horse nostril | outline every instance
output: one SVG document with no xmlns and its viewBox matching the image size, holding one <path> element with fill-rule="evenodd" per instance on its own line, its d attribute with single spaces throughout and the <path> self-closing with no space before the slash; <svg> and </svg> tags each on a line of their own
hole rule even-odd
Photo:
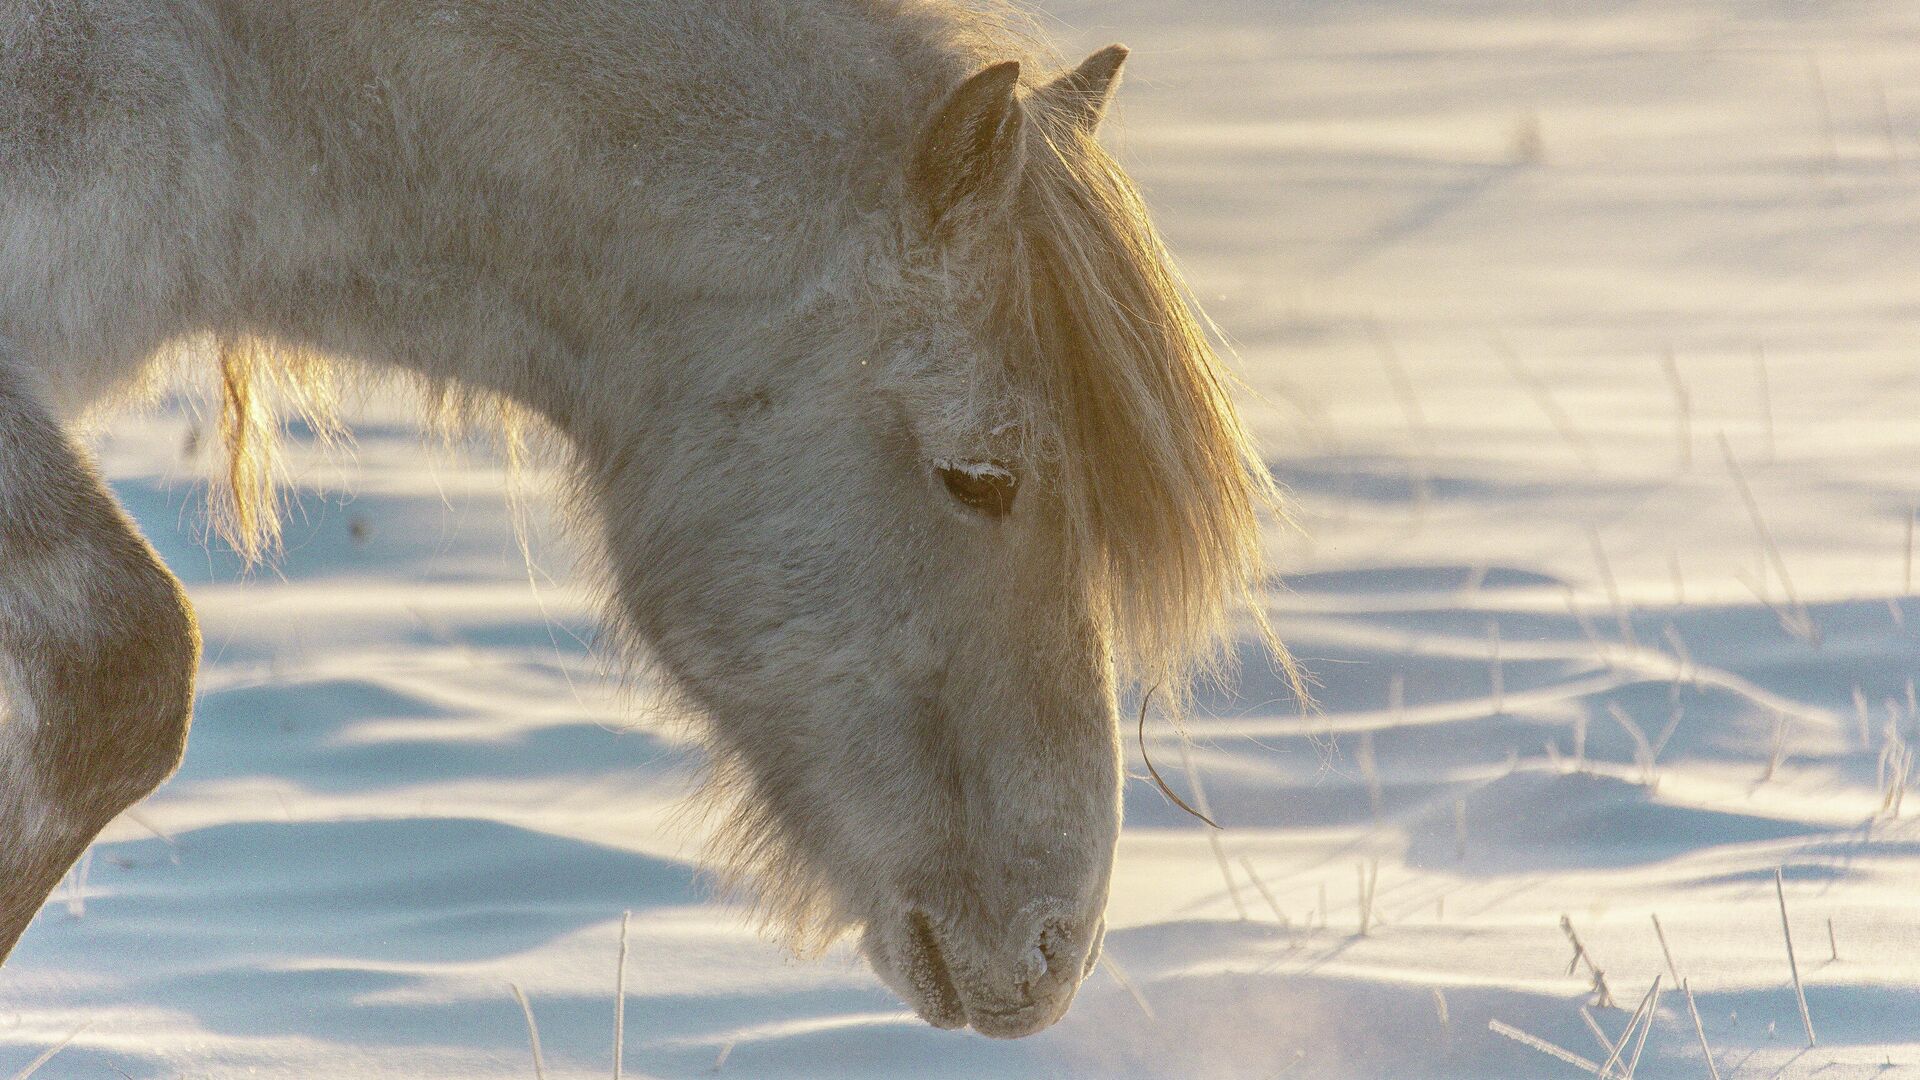
<svg viewBox="0 0 1920 1080">
<path fill-rule="evenodd" d="M 1025 953 L 1022 961 L 1019 981 L 1022 988 L 1030 996 L 1042 985 L 1071 977 L 1072 959 L 1068 955 L 1072 937 L 1070 929 L 1059 919 L 1049 919 L 1042 925 L 1039 935 Z"/>
<path fill-rule="evenodd" d="M 964 1022 L 965 1012 L 937 938 L 926 914 L 916 910 L 908 915 L 908 955 L 902 958 L 903 973 L 919 993 L 928 1010 L 929 1020 L 941 1026 L 953 1026 Z"/>
<path fill-rule="evenodd" d="M 1029 986 L 1040 981 L 1046 974 L 1049 968 L 1049 957 L 1041 945 L 1035 944 L 1028 949 L 1021 966 L 1020 981 Z"/>
</svg>

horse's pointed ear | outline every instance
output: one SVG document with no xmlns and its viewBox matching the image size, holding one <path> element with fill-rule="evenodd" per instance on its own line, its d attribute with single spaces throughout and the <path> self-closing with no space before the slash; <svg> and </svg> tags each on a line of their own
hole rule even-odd
<svg viewBox="0 0 1920 1080">
<path fill-rule="evenodd" d="M 922 138 L 907 176 L 909 193 L 923 208 L 928 226 L 937 229 L 964 209 L 988 211 L 1004 203 L 1022 167 L 1024 110 L 1015 94 L 1021 67 L 1019 61 L 1007 61 L 987 67 L 965 80 L 946 100 Z"/>
<path fill-rule="evenodd" d="M 1122 44 L 1113 44 L 1094 53 L 1073 70 L 1060 76 L 1037 92 L 1036 97 L 1044 100 L 1050 108 L 1057 110 L 1071 119 L 1081 129 L 1090 133 L 1097 128 L 1118 83 L 1120 71 L 1130 51 Z"/>
</svg>

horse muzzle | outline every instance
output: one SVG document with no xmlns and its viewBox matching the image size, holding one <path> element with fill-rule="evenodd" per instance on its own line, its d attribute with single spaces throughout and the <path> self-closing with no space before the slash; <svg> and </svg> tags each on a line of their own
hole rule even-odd
<svg viewBox="0 0 1920 1080">
<path fill-rule="evenodd" d="M 918 907 L 868 923 L 861 945 L 874 971 L 930 1025 L 947 1029 L 967 1027 L 994 1038 L 1018 1038 L 1046 1029 L 1067 1013 L 1078 987 L 1098 960 L 1105 925 L 1099 914 L 1068 913 L 1062 905 L 1040 903 L 996 934 L 971 933 Z"/>
</svg>

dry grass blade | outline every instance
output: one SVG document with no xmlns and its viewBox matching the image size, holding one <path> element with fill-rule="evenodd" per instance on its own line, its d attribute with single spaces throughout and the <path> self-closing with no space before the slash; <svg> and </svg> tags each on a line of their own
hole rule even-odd
<svg viewBox="0 0 1920 1080">
<path fill-rule="evenodd" d="M 1600 1066 L 1594 1062 L 1570 1051 L 1494 1019 L 1489 1021 L 1489 1030 L 1495 1033 L 1588 1072 L 1598 1075 Z"/>
<path fill-rule="evenodd" d="M 12 1080 L 27 1080 L 69 1045 L 92 1024 L 89 1022 L 79 1027 L 45 1051 L 13 1076 Z"/>
<path fill-rule="evenodd" d="M 1554 398 L 1546 381 L 1526 368 L 1515 351 L 1505 341 L 1495 338 L 1491 343 L 1492 348 L 1515 380 L 1530 393 L 1537 405 L 1561 435 L 1574 449 L 1589 471 L 1599 466 L 1591 444 L 1577 428 L 1570 417 Z"/>
<path fill-rule="evenodd" d="M 1682 985 L 1688 1007 L 1709 1072 L 1711 1080 L 1721 1080 L 1711 1049 L 1704 1032 L 1704 1027 L 1693 995 L 1689 984 L 1683 981 Z"/>
<path fill-rule="evenodd" d="M 1372 731 L 1363 731 L 1360 735 L 1355 756 L 1357 764 L 1368 792 L 1370 807 L 1377 820 L 1381 812 L 1383 803 L 1383 791 L 1373 746 Z"/>
<path fill-rule="evenodd" d="M 1123 990 L 1127 992 L 1145 1017 L 1150 1021 L 1157 1021 L 1157 1016 L 1147 1000 L 1137 986 L 1113 957 L 1110 951 L 1103 950 L 1099 963 Z"/>
<path fill-rule="evenodd" d="M 1242 895 L 1240 885 L 1233 874 L 1221 835 L 1221 831 L 1216 824 L 1215 830 L 1205 834 L 1218 868 L 1226 885 L 1228 894 L 1240 921 L 1249 921 L 1250 914 Z M 1189 742 L 1182 731 L 1179 744 L 1183 766 L 1199 812 L 1204 820 L 1212 822 L 1206 793 L 1191 753 Z"/>
<path fill-rule="evenodd" d="M 1244 856 L 1240 856 L 1238 860 L 1249 879 L 1271 909 L 1282 927 L 1290 927 L 1290 921 L 1281 908 L 1275 897 L 1258 874 L 1250 860 Z"/>
<path fill-rule="evenodd" d="M 1595 999 L 1594 1006 L 1601 1008 L 1616 1008 L 1604 974 L 1579 938 L 1568 915 L 1562 914 L 1560 921 L 1561 928 L 1575 950 L 1567 972 L 1570 976 L 1584 962 L 1592 976 Z"/>
<path fill-rule="evenodd" d="M 1608 1037 L 1597 1021 L 1592 1015 L 1587 1006 L 1582 1005 L 1579 1010 L 1579 1014 L 1591 1033 L 1600 1044 L 1603 1051 L 1610 1054 L 1614 1052 L 1615 1045 L 1612 1039 Z"/>
<path fill-rule="evenodd" d="M 1646 1013 L 1632 1057 L 1627 1064 L 1624 1080 L 1633 1080 L 1639 1062 L 1647 1040 L 1655 1020 L 1661 991 L 1660 976 L 1656 976 Z"/>
<path fill-rule="evenodd" d="M 1642 730 L 1617 703 L 1607 702 L 1607 711 L 1626 732 L 1634 743 L 1636 762 L 1640 769 L 1643 783 L 1649 785 L 1653 783 L 1655 776 L 1656 752 Z"/>
<path fill-rule="evenodd" d="M 1618 1044 L 1607 1061 L 1594 1070 L 1596 1075 L 1603 1077 L 1607 1076 L 1618 1062 L 1628 1042 L 1632 1040 L 1636 1028 L 1648 1011 L 1650 1002 L 1656 999 L 1662 976 L 1656 975 L 1655 980 L 1632 1014 Z M 1648 1022 L 1652 1021 L 1649 1015 Z"/>
<path fill-rule="evenodd" d="M 1602 584 L 1615 615 L 1622 641 L 1630 647 L 1637 647 L 1637 640 L 1632 627 L 1631 619 L 1622 599 L 1615 576 L 1597 529 L 1589 527 L 1588 533 L 1597 568 L 1602 578 Z"/>
<path fill-rule="evenodd" d="M 1669 622 L 1663 630 L 1663 637 L 1673 647 L 1676 658 L 1676 685 L 1681 683 L 1692 684 L 1697 682 L 1698 672 L 1690 653 L 1686 646 L 1683 638 L 1675 625 Z"/>
<path fill-rule="evenodd" d="M 1670 974 L 1677 984 L 1681 981 L 1662 926 L 1657 914 L 1652 914 L 1651 918 Z"/>
<path fill-rule="evenodd" d="M 1369 936 L 1372 927 L 1374 903 L 1377 887 L 1379 868 L 1377 859 L 1371 861 L 1371 865 L 1365 864 L 1356 864 L 1359 917 L 1358 932 L 1361 937 Z"/>
<path fill-rule="evenodd" d="M 1502 641 L 1498 623 L 1490 621 L 1487 625 L 1490 654 L 1490 670 L 1489 675 L 1493 714 L 1497 717 L 1505 715 L 1504 678 L 1502 656 Z"/>
<path fill-rule="evenodd" d="M 613 1080 L 621 1080 L 624 1054 L 624 1030 L 626 991 L 626 973 L 628 953 L 628 939 L 631 910 L 623 911 L 620 933 L 616 983 L 616 1002 L 613 1055 Z"/>
<path fill-rule="evenodd" d="M 1810 1049 L 1817 1044 L 1794 952 L 1784 897 L 1783 877 L 1780 869 L 1776 868 L 1774 876 L 1782 923 L 1783 933 L 1799 1010 Z"/>
<path fill-rule="evenodd" d="M 1718 440 L 1725 462 L 1770 562 L 1782 585 L 1793 608 L 1793 619 L 1783 621 L 1788 631 L 1816 646 L 1819 642 L 1818 628 L 1796 590 L 1783 558 L 1763 517 L 1753 493 L 1724 433 L 1718 434 Z"/>
<path fill-rule="evenodd" d="M 1675 422 L 1681 470 L 1686 471 L 1693 467 L 1693 444 L 1691 396 L 1679 369 L 1676 358 L 1670 347 L 1662 350 L 1661 360 L 1662 368 L 1668 379 L 1676 404 Z"/>
<path fill-rule="evenodd" d="M 1656 761 L 1676 731 L 1684 713 L 1684 708 L 1676 700 L 1672 705 L 1668 721 L 1660 733 L 1653 741 L 1651 748 L 1651 752 Z"/>
<path fill-rule="evenodd" d="M 1785 712 L 1775 712 L 1769 762 L 1761 781 L 1771 781 L 1785 761 L 1789 731 L 1789 718 Z"/>
<path fill-rule="evenodd" d="M 546 1080 L 543 1054 L 537 1024 L 528 999 L 517 983 L 510 983 L 510 989 L 523 1011 L 528 1028 L 536 1080 Z"/>
<path fill-rule="evenodd" d="M 1638 1012 L 1629 1017 L 1629 1021 L 1617 1041 L 1607 1036 L 1604 1031 L 1585 1006 L 1582 1006 L 1580 1012 L 1583 1019 L 1608 1056 L 1604 1065 L 1598 1066 L 1593 1070 L 1598 1078 L 1609 1076 L 1611 1067 L 1624 1051 L 1627 1044 L 1633 1039 L 1635 1027 L 1634 1020 L 1639 1016 Z"/>
</svg>

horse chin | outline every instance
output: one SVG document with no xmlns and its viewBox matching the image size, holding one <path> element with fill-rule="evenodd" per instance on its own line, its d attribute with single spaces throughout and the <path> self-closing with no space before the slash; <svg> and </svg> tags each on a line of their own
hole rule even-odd
<svg viewBox="0 0 1920 1080">
<path fill-rule="evenodd" d="M 1048 920 L 1037 941 L 1025 948 L 1010 966 L 1018 970 L 996 970 L 972 957 L 952 929 L 941 929 L 924 911 L 911 910 L 868 921 L 860 945 L 875 973 L 927 1023 L 942 1030 L 970 1027 L 988 1037 L 1012 1039 L 1034 1034 L 1054 1024 L 1067 1013 L 1079 985 L 1097 961 L 1105 924 L 1099 921 L 1090 935 L 1066 933 L 1060 920 Z"/>
</svg>

